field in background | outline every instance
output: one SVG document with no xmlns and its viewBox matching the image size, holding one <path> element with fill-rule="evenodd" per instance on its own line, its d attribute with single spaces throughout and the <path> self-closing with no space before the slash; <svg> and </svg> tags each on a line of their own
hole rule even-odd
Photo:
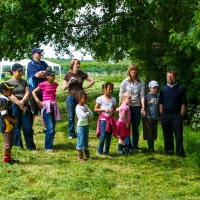
<svg viewBox="0 0 200 200">
<path fill-rule="evenodd" d="M 84 163 L 78 163 L 76 160 L 77 153 L 75 149 L 76 143 L 76 139 L 68 140 L 67 129 L 67 112 L 65 100 L 66 93 L 61 90 L 62 81 L 59 81 L 60 86 L 57 95 L 57 101 L 58 101 L 62 119 L 57 123 L 56 130 L 56 135 L 54 145 L 54 154 L 49 154 L 44 151 L 44 139 L 45 135 L 41 132 L 42 128 L 39 116 L 34 126 L 35 133 L 34 137 L 37 147 L 37 151 L 29 151 L 25 149 L 13 148 L 13 156 L 21 162 L 12 166 L 0 162 L 0 199 L 28 199 L 32 200 L 51 199 L 72 199 L 76 200 L 101 199 L 111 200 L 132 199 L 141 200 L 146 199 L 150 200 L 159 199 L 161 200 L 166 199 L 199 199 L 200 193 L 200 169 L 199 171 L 200 162 L 198 158 L 200 138 L 199 134 L 186 127 L 184 132 L 187 157 L 181 158 L 174 156 L 165 156 L 163 148 L 163 138 L 161 129 L 159 125 L 159 137 L 155 144 L 156 154 L 149 154 L 146 149 L 147 145 L 142 138 L 142 131 L 140 127 L 140 137 L 139 146 L 144 149 L 142 153 L 136 152 L 128 156 L 119 156 L 117 152 L 117 139 L 113 138 L 111 146 L 111 154 L 114 158 L 98 158 L 97 153 L 98 140 L 95 134 L 98 114 L 95 113 L 90 125 L 90 131 L 89 146 L 91 153 L 91 159 Z M 93 111 L 96 99 L 101 93 L 101 85 L 106 81 L 112 81 L 115 85 L 113 95 L 118 99 L 119 88 L 121 80 L 125 77 L 97 76 L 93 75 L 96 82 L 94 86 L 88 90 L 88 104 Z M 3 144 L 2 137 L 0 137 L 0 143 Z"/>
</svg>

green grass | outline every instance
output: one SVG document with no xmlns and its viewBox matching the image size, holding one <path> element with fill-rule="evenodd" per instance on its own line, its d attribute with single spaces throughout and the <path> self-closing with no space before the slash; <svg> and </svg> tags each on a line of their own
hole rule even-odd
<svg viewBox="0 0 200 200">
<path fill-rule="evenodd" d="M 114 158 L 100 158 L 96 156 L 98 143 L 95 133 L 96 123 L 98 114 L 94 112 L 94 116 L 91 121 L 89 143 L 91 154 L 91 159 L 84 163 L 80 163 L 76 161 L 77 153 L 75 149 L 76 143 L 76 139 L 72 140 L 68 140 L 67 129 L 67 111 L 65 103 L 65 93 L 60 88 L 57 94 L 62 119 L 57 124 L 56 129 L 57 131 L 54 143 L 54 147 L 55 153 L 49 154 L 44 151 L 44 134 L 38 133 L 42 128 L 41 123 L 38 116 L 35 125 L 35 133 L 34 137 L 37 147 L 37 151 L 29 151 L 25 149 L 13 148 L 13 156 L 21 161 L 20 163 L 11 166 L 0 161 L 0 199 L 29 199 L 33 200 L 52 199 L 73 199 L 77 200 L 104 199 L 108 200 L 115 199 L 131 199 L 141 200 L 146 199 L 151 200 L 158 199 L 162 200 L 173 199 L 199 199 L 200 193 L 200 175 L 198 153 L 200 136 L 186 127 L 184 132 L 187 157 L 181 158 L 174 156 L 165 156 L 163 148 L 163 138 L 161 129 L 159 124 L 159 137 L 155 144 L 156 154 L 149 154 L 146 150 L 147 144 L 142 138 L 142 132 L 140 127 L 140 137 L 139 144 L 143 149 L 142 153 L 135 152 L 129 156 L 119 156 L 117 153 L 117 139 L 113 138 L 111 145 L 111 154 Z M 89 98 L 88 103 L 93 111 L 96 98 L 101 94 L 101 86 L 105 79 L 102 77 L 95 77 L 96 82 L 94 86 L 88 90 Z M 120 83 L 115 83 L 115 90 L 113 94 L 118 100 L 118 95 Z M 0 141 L 3 145 L 2 137 L 1 136 Z"/>
</svg>

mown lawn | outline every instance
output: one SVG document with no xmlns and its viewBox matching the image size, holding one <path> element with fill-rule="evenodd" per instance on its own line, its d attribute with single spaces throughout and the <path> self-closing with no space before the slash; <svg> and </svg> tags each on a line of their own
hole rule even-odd
<svg viewBox="0 0 200 200">
<path fill-rule="evenodd" d="M 192 132 L 190 128 L 185 127 L 185 145 L 187 156 L 186 158 L 181 158 L 174 156 L 165 156 L 163 148 L 163 139 L 161 130 L 159 125 L 159 137 L 155 144 L 156 154 L 149 154 L 146 150 L 146 141 L 143 141 L 141 128 L 140 131 L 140 139 L 139 144 L 143 149 L 142 153 L 136 152 L 128 156 L 119 156 L 117 153 L 117 139 L 113 138 L 111 146 L 111 154 L 114 158 L 99 158 L 97 155 L 98 140 L 95 135 L 96 122 L 98 116 L 95 112 L 90 127 L 90 135 L 89 142 L 91 154 L 91 159 L 84 163 L 80 163 L 76 161 L 77 154 L 75 149 L 76 143 L 76 139 L 72 140 L 68 140 L 67 129 L 67 111 L 65 103 L 65 94 L 60 88 L 57 95 L 62 116 L 62 120 L 57 123 L 57 131 L 54 144 L 54 153 L 50 154 L 44 151 L 44 134 L 39 132 L 42 128 L 41 123 L 38 116 L 35 125 L 35 133 L 34 137 L 37 147 L 37 151 L 29 151 L 25 149 L 13 148 L 13 156 L 20 160 L 20 164 L 10 165 L 0 162 L 0 199 L 29 199 L 33 200 L 52 199 L 73 199 L 77 200 L 96 199 L 131 199 L 147 199 L 149 200 L 158 199 L 162 200 L 167 199 L 199 199 L 200 193 L 200 177 L 199 162 L 195 156 L 198 155 L 198 146 L 200 139 L 198 133 Z M 93 111 L 96 97 L 101 94 L 101 85 L 105 79 L 101 77 L 96 77 L 96 84 L 88 90 L 89 98 L 88 104 Z M 116 81 L 114 96 L 118 99 L 118 92 L 120 83 Z M 2 137 L 0 139 L 1 146 L 3 144 Z"/>
</svg>

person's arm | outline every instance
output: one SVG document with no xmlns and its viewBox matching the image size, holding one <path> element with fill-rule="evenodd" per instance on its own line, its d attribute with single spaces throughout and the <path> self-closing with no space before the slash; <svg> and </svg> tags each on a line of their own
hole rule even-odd
<svg viewBox="0 0 200 200">
<path fill-rule="evenodd" d="M 4 116 L 4 120 L 5 119 L 12 123 L 16 125 L 18 123 L 17 119 L 14 119 L 8 116 Z"/>
<path fill-rule="evenodd" d="M 141 98 L 141 107 L 142 105 L 141 111 L 142 113 L 145 112 L 145 98 L 143 98 L 145 97 Z"/>
<path fill-rule="evenodd" d="M 89 113 L 89 116 L 92 117 L 93 115 L 93 113 L 87 104 L 86 106 Z"/>
<path fill-rule="evenodd" d="M 12 94 L 9 98 L 13 103 L 18 104 L 19 100 L 17 97 Z"/>
<path fill-rule="evenodd" d="M 45 73 L 44 75 L 45 71 L 38 71 L 38 70 L 34 64 L 31 63 L 33 62 L 29 62 L 28 64 L 27 71 L 29 77 L 31 77 L 35 76 L 37 78 L 45 78 Z"/>
<path fill-rule="evenodd" d="M 126 118 L 126 110 L 122 110 L 122 117 L 125 124 L 126 124 L 126 128 L 129 128 L 129 124 Z"/>
<path fill-rule="evenodd" d="M 83 88 L 85 90 L 92 86 L 95 82 L 92 78 L 93 77 L 88 76 L 86 80 L 90 83 Z"/>
<path fill-rule="evenodd" d="M 41 108 L 43 107 L 42 101 L 39 100 L 36 93 L 41 90 L 40 89 L 38 86 L 37 88 L 35 88 L 32 92 L 32 94 L 40 109 Z"/>
<path fill-rule="evenodd" d="M 29 87 L 26 87 L 25 89 L 25 93 L 23 99 L 18 102 L 20 105 L 24 105 L 27 100 L 28 102 L 30 92 L 29 91 Z"/>
<path fill-rule="evenodd" d="M 45 71 L 41 71 L 43 70 L 40 71 L 35 74 L 36 79 L 37 78 L 45 78 Z"/>
<path fill-rule="evenodd" d="M 159 104 L 159 109 L 160 115 L 163 111 L 163 104 Z"/>
<path fill-rule="evenodd" d="M 87 112 L 85 109 L 85 111 L 79 106 L 77 106 L 76 109 L 76 114 L 81 116 L 85 118 L 85 117 L 89 117 L 90 114 L 88 110 Z"/>
<path fill-rule="evenodd" d="M 183 103 L 181 106 L 181 112 L 180 112 L 182 116 L 184 115 L 186 110 L 186 107 Z"/>
<path fill-rule="evenodd" d="M 63 86 L 62 87 L 64 91 L 68 89 L 70 85 L 73 81 L 74 77 L 71 77 L 69 81 L 67 82 L 65 79 L 63 82 Z"/>
</svg>

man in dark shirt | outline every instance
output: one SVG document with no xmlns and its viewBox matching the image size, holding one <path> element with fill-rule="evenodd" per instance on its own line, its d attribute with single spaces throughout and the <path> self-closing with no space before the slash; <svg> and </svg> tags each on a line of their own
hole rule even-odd
<svg viewBox="0 0 200 200">
<path fill-rule="evenodd" d="M 44 81 L 45 81 L 45 71 L 48 67 L 47 63 L 45 61 L 41 61 L 41 55 L 43 51 L 43 49 L 35 48 L 33 48 L 31 52 L 32 58 L 33 58 L 28 64 L 27 70 L 29 87 L 30 89 L 30 103 L 31 111 L 33 115 L 33 123 L 34 121 L 35 115 L 37 115 L 39 110 L 39 107 L 32 95 L 32 91 L 36 88 L 37 88 L 38 84 Z M 42 100 L 42 93 L 40 90 L 37 95 L 40 100 L 41 102 Z M 45 130 L 45 127 L 44 128 Z"/>
<path fill-rule="evenodd" d="M 176 155 L 184 157 L 185 156 L 184 152 L 183 143 L 183 116 L 185 112 L 187 103 L 186 94 L 185 90 L 183 86 L 176 82 L 177 74 L 175 71 L 168 71 L 167 74 L 167 85 L 166 85 L 161 88 L 159 102 L 159 108 L 161 116 L 160 117 L 161 124 L 164 137 L 164 145 L 165 151 L 167 155 L 171 155 L 174 154 L 174 139 L 173 134 L 174 132 L 176 143 Z"/>
</svg>

